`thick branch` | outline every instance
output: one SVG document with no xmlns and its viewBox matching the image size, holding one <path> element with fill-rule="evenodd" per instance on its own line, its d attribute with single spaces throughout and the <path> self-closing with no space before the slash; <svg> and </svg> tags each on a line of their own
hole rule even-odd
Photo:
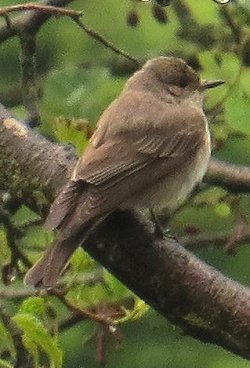
<svg viewBox="0 0 250 368">
<path fill-rule="evenodd" d="M 211 342 L 222 346 L 250 360 L 250 290 L 224 276 L 213 268 L 207 265 L 175 241 L 170 239 L 166 240 L 157 239 L 152 232 L 152 227 L 148 226 L 136 216 L 132 216 L 131 213 L 118 212 L 109 216 L 105 221 L 86 242 L 84 247 L 94 258 L 98 260 L 145 301 L 175 324 L 179 326 L 188 334 L 205 342 Z"/>
<path fill-rule="evenodd" d="M 0 188 L 8 190 L 14 198 L 20 199 L 29 206 L 41 214 L 45 214 L 48 209 L 49 204 L 54 197 L 60 186 L 66 181 L 70 174 L 71 170 L 75 163 L 76 158 L 70 147 L 54 144 L 29 129 L 23 124 L 15 119 L 0 105 Z"/>
<path fill-rule="evenodd" d="M 227 278 L 211 267 L 207 265 L 174 241 L 156 238 L 153 225 L 137 215 L 124 212 L 110 214 L 95 230 L 84 245 L 85 249 L 97 260 L 108 269 L 130 288 L 157 310 L 189 334 L 203 341 L 212 342 L 222 346 L 242 356 L 250 359 L 250 290 Z M 67 152 L 61 147 L 50 142 L 29 130 L 16 120 L 11 118 L 3 107 L 0 111 L 0 160 L 2 167 L 0 171 L 0 183 L 2 188 L 9 189 L 12 193 L 18 192 L 23 201 L 40 210 L 39 202 L 33 194 L 36 190 L 44 195 L 48 203 L 54 196 L 56 191 L 65 181 L 74 163 L 74 158 L 67 156 Z M 237 168 L 233 165 L 211 161 L 208 177 L 216 179 L 216 185 L 222 185 L 232 190 L 249 191 L 250 169 L 244 168 Z M 42 207 L 45 211 L 49 203 Z M 226 172 L 226 180 L 222 173 Z"/>
</svg>

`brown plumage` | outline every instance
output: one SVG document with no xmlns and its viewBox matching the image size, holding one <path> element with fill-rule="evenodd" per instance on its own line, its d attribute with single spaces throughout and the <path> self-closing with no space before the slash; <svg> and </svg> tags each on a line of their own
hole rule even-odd
<svg viewBox="0 0 250 368">
<path fill-rule="evenodd" d="M 144 67 L 130 78 L 121 94 L 104 112 L 100 118 L 95 132 L 88 147 L 76 165 L 71 179 L 62 190 L 52 206 L 46 222 L 46 226 L 58 229 L 59 233 L 55 241 L 46 251 L 44 255 L 31 269 L 26 275 L 25 282 L 35 286 L 50 287 L 54 285 L 70 257 L 84 237 L 87 228 L 100 217 L 120 207 L 134 207 L 165 208 L 171 214 L 186 198 L 195 185 L 200 181 L 205 173 L 210 155 L 210 138 L 206 120 L 202 108 L 202 90 L 223 83 L 219 81 L 206 83 L 201 82 L 197 74 L 181 59 L 162 57 L 148 61 Z"/>
</svg>

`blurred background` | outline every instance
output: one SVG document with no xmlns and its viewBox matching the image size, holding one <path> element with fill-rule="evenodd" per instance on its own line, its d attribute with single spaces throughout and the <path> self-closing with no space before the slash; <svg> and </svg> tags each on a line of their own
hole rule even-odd
<svg viewBox="0 0 250 368">
<path fill-rule="evenodd" d="M 223 79 L 227 82 L 220 88 L 207 93 L 205 107 L 213 136 L 213 156 L 237 164 L 250 165 L 250 1 L 231 1 L 225 5 L 221 5 L 212 0 L 181 0 L 144 2 L 133 0 L 77 0 L 70 4 L 70 8 L 83 11 L 82 22 L 100 34 L 116 46 L 141 62 L 153 57 L 161 55 L 182 57 L 201 73 L 203 79 Z M 39 108 L 42 123 L 36 130 L 53 140 L 74 145 L 79 153 L 84 149 L 101 113 L 119 93 L 127 79 L 135 70 L 134 63 L 101 44 L 88 35 L 69 18 L 53 17 L 42 26 L 37 38 L 37 82 L 40 97 Z M 100 338 L 100 328 L 94 322 L 84 321 L 62 331 L 59 336 L 58 349 L 63 352 L 63 366 L 67 368 L 99 367 L 98 359 L 106 354 L 106 368 L 123 367 L 166 368 L 170 367 L 241 368 L 249 366 L 248 362 L 218 347 L 202 343 L 184 335 L 179 329 L 172 326 L 163 318 L 137 300 L 127 317 L 119 326 L 119 336 L 104 331 L 105 338 Z M 198 245 L 192 251 L 228 276 L 246 285 L 250 285 L 249 259 L 250 255 L 249 241 L 237 247 L 231 236 L 241 225 L 242 231 L 249 231 L 250 195 L 234 195 L 221 188 L 204 186 L 176 215 L 171 221 L 171 232 L 190 243 L 202 233 L 208 240 L 201 250 Z M 20 81 L 20 45 L 17 37 L 0 44 L 0 101 L 21 119 L 26 119 L 26 111 L 23 105 Z M 74 286 L 68 296 L 71 301 L 83 307 L 107 301 L 115 301 L 135 297 L 106 271 L 102 271 L 102 281 L 92 285 Z M 32 224 L 25 227 L 24 235 L 17 240 L 31 260 L 35 260 L 51 239 L 52 235 L 44 231 L 40 224 Z M 69 282 L 80 272 L 99 272 L 101 267 L 80 250 L 72 262 L 72 270 Z M 38 300 L 31 299 L 32 308 L 27 308 L 27 300 L 7 300 L 6 304 L 10 312 L 17 315 L 23 311 L 42 321 L 41 313 L 33 310 Z M 39 216 L 23 205 L 11 218 L 15 226 L 20 227 L 32 220 L 38 220 Z M 6 238 L 6 229 L 2 225 L 0 232 L 3 245 L 0 256 L 0 264 L 2 268 L 8 263 L 10 255 Z M 47 303 L 63 319 L 68 314 L 56 301 L 47 298 L 43 303 Z M 1 0 L 1 7 L 22 2 Z M 21 280 L 17 278 L 10 287 L 22 288 Z M 208 241 L 225 236 L 224 242 Z M 1 288 L 9 287 L 2 283 Z"/>
</svg>

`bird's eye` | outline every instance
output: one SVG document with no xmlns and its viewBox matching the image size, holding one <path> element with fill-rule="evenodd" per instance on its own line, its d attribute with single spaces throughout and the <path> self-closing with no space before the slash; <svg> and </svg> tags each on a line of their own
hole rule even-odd
<svg viewBox="0 0 250 368">
<path fill-rule="evenodd" d="M 188 78 L 187 77 L 183 75 L 180 79 L 179 82 L 179 87 L 183 88 L 187 87 L 187 86 L 189 82 Z"/>
</svg>

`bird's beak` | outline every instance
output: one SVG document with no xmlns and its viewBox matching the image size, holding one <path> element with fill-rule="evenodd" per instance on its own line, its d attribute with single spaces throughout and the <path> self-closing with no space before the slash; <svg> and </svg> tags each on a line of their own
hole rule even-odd
<svg viewBox="0 0 250 368">
<path fill-rule="evenodd" d="M 207 89 L 214 88 L 221 85 L 225 83 L 225 81 L 221 80 L 216 80 L 212 81 L 206 80 L 202 80 L 200 86 L 200 90 L 203 91 Z"/>
</svg>

